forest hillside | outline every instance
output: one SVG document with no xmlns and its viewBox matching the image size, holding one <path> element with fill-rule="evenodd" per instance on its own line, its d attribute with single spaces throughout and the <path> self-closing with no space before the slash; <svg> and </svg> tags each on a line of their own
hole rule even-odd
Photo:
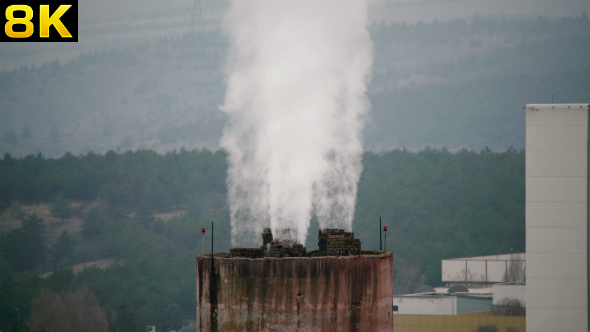
<svg viewBox="0 0 590 332">
<path fill-rule="evenodd" d="M 118 317 L 130 317 L 128 321 L 109 321 L 112 326 L 120 324 L 156 325 L 166 330 L 177 329 L 195 314 L 195 257 L 203 251 L 201 228 L 215 224 L 215 251 L 228 251 L 230 247 L 230 225 L 225 183 L 227 164 L 225 151 L 182 150 L 161 155 L 149 150 L 110 151 L 105 154 L 90 153 L 78 156 L 68 153 L 59 158 L 48 158 L 40 154 L 16 158 L 7 153 L 0 161 L 0 207 L 0 331 L 17 323 L 16 312 L 9 307 L 17 303 L 22 317 L 37 317 L 32 300 L 42 295 L 42 288 L 77 298 L 88 296 L 84 287 L 94 294 L 99 304 L 96 313 L 107 321 L 109 312 Z M 441 284 L 440 260 L 445 258 L 499 254 L 525 250 L 524 186 L 525 152 L 512 149 L 496 152 L 486 148 L 479 153 L 462 150 L 453 153 L 446 149 L 426 148 L 417 152 L 401 149 L 377 153 L 366 152 L 363 157 L 364 170 L 360 181 L 353 230 L 365 249 L 379 249 L 379 217 L 388 228 L 387 249 L 395 254 L 396 268 L 411 265 L 418 266 L 419 275 L 424 275 L 424 282 L 436 286 Z M 107 268 L 89 267 L 76 274 L 65 267 L 106 259 L 110 260 Z M 317 249 L 318 222 L 313 217 L 306 244 L 308 250 Z M 206 249 L 210 248 L 210 232 L 205 235 Z M 42 278 L 37 275 L 56 270 L 50 277 Z M 51 299 L 53 295 L 44 292 L 42 298 Z"/>
<path fill-rule="evenodd" d="M 427 146 L 457 151 L 463 148 L 478 151 L 488 146 L 493 150 L 524 149 L 524 113 L 521 109 L 526 103 L 550 103 L 552 92 L 556 103 L 588 103 L 590 79 L 590 20 L 585 11 L 577 16 L 557 18 L 492 18 L 475 15 L 468 19 L 409 23 L 374 23 L 369 27 L 374 46 L 374 63 L 368 94 L 371 105 L 363 135 L 365 149 L 376 152 L 404 147 L 414 152 Z M 215 151 L 227 119 L 218 108 L 223 102 L 225 87 L 223 69 L 226 62 L 228 43 L 220 29 L 202 29 L 180 34 L 162 35 L 153 39 L 87 50 L 65 61 L 56 59 L 39 65 L 23 65 L 13 70 L 0 72 L 0 152 L 9 152 L 16 157 L 41 152 L 47 156 L 60 158 L 67 150 L 76 155 L 91 151 L 105 153 L 109 150 L 150 149 L 163 153 L 184 147 L 189 150 L 206 147 Z M 22 52 L 9 52 L 8 48 L 0 57 L 6 60 L 23 57 Z"/>
</svg>

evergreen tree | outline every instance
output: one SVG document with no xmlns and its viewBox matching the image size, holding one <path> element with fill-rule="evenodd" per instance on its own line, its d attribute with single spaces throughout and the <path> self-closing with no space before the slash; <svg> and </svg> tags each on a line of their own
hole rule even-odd
<svg viewBox="0 0 590 332">
<path fill-rule="evenodd" d="M 44 235 L 46 227 L 44 224 L 44 219 L 38 217 L 36 213 L 34 213 L 25 218 L 22 222 L 22 230 L 24 237 L 27 242 L 27 253 L 24 258 L 30 263 L 31 268 L 44 261 L 47 253 L 47 247 L 45 243 L 45 237 Z"/>
<path fill-rule="evenodd" d="M 117 317 L 115 323 L 115 327 L 118 332 L 141 332 L 143 331 L 141 323 L 138 320 L 133 310 L 127 301 L 123 300 L 120 305 L 117 311 Z"/>
<path fill-rule="evenodd" d="M 151 225 L 155 222 L 156 218 L 155 217 L 148 207 L 147 207 L 142 204 L 140 207 L 140 209 L 135 218 L 140 224 L 147 228 L 151 227 Z"/>
<path fill-rule="evenodd" d="M 53 217 L 61 218 L 63 223 L 64 221 L 65 223 L 65 219 L 70 218 L 72 215 L 71 207 L 70 206 L 70 202 L 66 199 L 64 198 L 62 194 L 58 194 L 54 199 L 53 205 L 52 205 L 51 209 L 51 213 Z"/>
<path fill-rule="evenodd" d="M 180 328 L 182 324 L 182 318 L 183 313 L 179 306 L 174 303 L 170 303 L 162 309 L 159 316 L 161 318 L 158 322 L 159 326 L 164 330 L 170 331 L 171 330 L 175 330 Z"/>
<path fill-rule="evenodd" d="M 12 268 L 10 263 L 7 259 L 3 257 L 3 253 L 4 252 L 0 251 L 0 278 L 4 277 L 6 275 L 10 275 L 12 272 Z M 0 237 L 0 241 L 4 241 L 7 239 L 4 237 Z M 2 249 L 1 245 L 0 244 L 0 249 Z"/>
<path fill-rule="evenodd" d="M 100 212 L 98 208 L 91 208 L 87 214 L 84 218 L 84 222 L 82 224 L 82 234 L 87 237 L 94 236 L 103 232 L 104 226 Z"/>
<path fill-rule="evenodd" d="M 63 258 L 72 258 L 77 242 L 75 238 L 69 234 L 67 230 L 64 230 L 60 236 L 57 241 L 53 246 L 53 262 L 59 262 Z"/>
<path fill-rule="evenodd" d="M 29 271 L 36 267 L 39 263 L 43 262 L 47 253 L 47 248 L 45 244 L 44 232 L 46 227 L 43 223 L 44 219 L 38 218 L 36 214 L 32 214 L 23 219 L 21 229 L 16 229 L 4 236 L 0 237 L 0 252 L 6 261 L 8 261 L 13 270 L 20 272 Z"/>
</svg>

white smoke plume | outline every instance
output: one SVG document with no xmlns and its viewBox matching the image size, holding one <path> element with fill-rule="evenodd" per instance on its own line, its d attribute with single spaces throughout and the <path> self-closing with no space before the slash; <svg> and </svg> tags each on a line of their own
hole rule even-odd
<svg viewBox="0 0 590 332">
<path fill-rule="evenodd" d="M 361 172 L 363 116 L 369 108 L 366 92 L 372 65 L 372 43 L 367 28 L 367 0 L 233 0 L 224 25 L 230 44 L 226 73 L 227 87 L 224 104 L 221 108 L 229 117 L 229 124 L 224 132 L 221 145 L 229 153 L 228 188 L 228 200 L 231 212 L 232 242 L 233 246 L 260 245 L 262 228 L 270 226 L 276 235 L 278 229 L 293 229 L 298 243 L 305 243 L 312 213 L 317 215 L 321 228 L 339 228 L 352 229 L 358 182 Z"/>
</svg>

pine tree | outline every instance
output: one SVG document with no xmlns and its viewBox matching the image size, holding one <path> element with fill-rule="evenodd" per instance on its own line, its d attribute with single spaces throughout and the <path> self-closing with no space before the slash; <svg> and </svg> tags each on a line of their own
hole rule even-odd
<svg viewBox="0 0 590 332">
<path fill-rule="evenodd" d="M 118 332 L 142 332 L 142 327 L 129 303 L 125 300 L 123 300 L 119 307 L 117 311 L 117 317 L 115 322 L 115 326 Z"/>
<path fill-rule="evenodd" d="M 8 234 L 0 238 L 0 251 L 3 257 L 7 260 L 14 271 L 22 272 L 32 270 L 40 263 L 44 261 L 47 253 L 47 247 L 45 244 L 44 232 L 46 227 L 42 218 L 38 218 L 36 214 L 32 214 L 23 219 L 21 229 L 17 229 L 13 230 Z"/>
<path fill-rule="evenodd" d="M 77 241 L 74 237 L 69 234 L 67 230 L 64 230 L 60 236 L 57 241 L 53 246 L 53 261 L 56 262 L 60 261 L 63 258 L 72 258 L 75 248 Z"/>
<path fill-rule="evenodd" d="M 58 194 L 54 199 L 53 205 L 52 205 L 51 209 L 51 213 L 53 217 L 56 217 L 62 219 L 62 222 L 65 222 L 65 219 L 70 218 L 72 215 L 72 211 L 70 205 L 71 204 L 68 200 L 64 198 L 62 194 Z"/>
<path fill-rule="evenodd" d="M 82 234 L 87 237 L 95 236 L 103 232 L 104 227 L 104 223 L 100 214 L 100 211 L 96 208 L 91 208 L 87 214 L 84 218 L 84 222 L 82 224 Z"/>
</svg>

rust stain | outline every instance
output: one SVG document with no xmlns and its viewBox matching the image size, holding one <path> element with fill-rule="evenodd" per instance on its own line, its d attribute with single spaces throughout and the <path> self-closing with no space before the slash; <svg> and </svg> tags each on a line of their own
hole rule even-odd
<svg viewBox="0 0 590 332">
<path fill-rule="evenodd" d="M 388 252 L 382 254 L 340 257 L 312 257 L 274 258 L 237 258 L 202 256 L 197 256 L 197 309 L 198 331 L 280 331 L 329 332 L 392 331 L 393 323 L 392 305 L 393 285 L 392 255 Z"/>
</svg>

